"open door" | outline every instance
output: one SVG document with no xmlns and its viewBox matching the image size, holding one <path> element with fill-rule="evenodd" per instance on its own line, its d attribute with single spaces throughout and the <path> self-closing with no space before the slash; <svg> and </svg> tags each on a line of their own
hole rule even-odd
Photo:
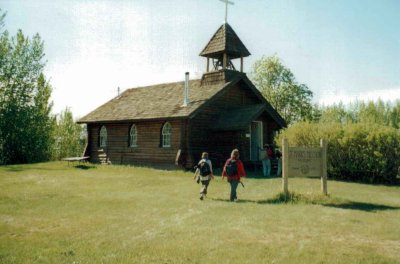
<svg viewBox="0 0 400 264">
<path fill-rule="evenodd" d="M 250 160 L 253 161 L 258 161 L 259 159 L 259 153 L 260 147 L 261 149 L 263 145 L 263 141 L 262 137 L 263 133 L 263 129 L 262 122 L 260 121 L 252 121 L 250 127 Z"/>
</svg>

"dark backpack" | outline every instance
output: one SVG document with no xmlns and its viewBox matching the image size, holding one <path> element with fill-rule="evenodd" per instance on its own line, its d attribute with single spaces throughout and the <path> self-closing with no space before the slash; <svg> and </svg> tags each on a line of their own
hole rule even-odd
<svg viewBox="0 0 400 264">
<path fill-rule="evenodd" d="M 207 176 L 211 174 L 211 171 L 210 166 L 207 161 L 202 161 L 201 163 L 200 161 L 199 167 L 200 175 L 203 176 Z"/>
<path fill-rule="evenodd" d="M 237 175 L 238 171 L 237 164 L 236 160 L 230 160 L 226 166 L 226 172 L 228 176 L 233 176 Z"/>
</svg>

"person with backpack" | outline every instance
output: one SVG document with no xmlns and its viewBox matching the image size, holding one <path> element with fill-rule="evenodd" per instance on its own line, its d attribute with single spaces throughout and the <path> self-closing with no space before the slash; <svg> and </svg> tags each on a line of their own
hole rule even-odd
<svg viewBox="0 0 400 264">
<path fill-rule="evenodd" d="M 197 165 L 194 177 L 195 180 L 196 178 L 198 183 L 200 183 L 201 181 L 202 186 L 200 192 L 200 200 L 202 200 L 206 197 L 207 193 L 208 186 L 211 179 L 214 179 L 211 160 L 209 160 L 207 152 L 203 152 L 202 155 L 201 159 Z"/>
<path fill-rule="evenodd" d="M 225 163 L 222 174 L 222 178 L 223 180 L 226 176 L 230 185 L 231 189 L 230 194 L 230 201 L 232 202 L 237 200 L 237 188 L 239 183 L 241 183 L 241 178 L 246 176 L 243 164 L 241 160 L 239 158 L 239 151 L 238 149 L 234 149 L 231 154 L 231 156 Z"/>
</svg>

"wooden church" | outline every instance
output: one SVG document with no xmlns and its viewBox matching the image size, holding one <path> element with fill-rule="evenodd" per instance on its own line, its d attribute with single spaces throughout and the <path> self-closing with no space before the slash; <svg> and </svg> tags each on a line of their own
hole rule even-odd
<svg viewBox="0 0 400 264">
<path fill-rule="evenodd" d="M 243 59 L 251 54 L 247 49 L 229 24 L 225 22 L 216 32 L 200 54 L 207 60 L 206 70 L 201 79 L 190 80 L 187 72 L 184 82 L 169 83 L 129 89 L 85 116 L 77 122 L 87 124 L 88 142 L 85 155 L 90 157 L 91 162 L 106 162 L 115 164 L 158 165 L 169 165 L 190 168 L 199 161 L 202 152 L 207 151 L 216 167 L 221 166 L 223 161 L 227 159 L 234 148 L 238 148 L 245 165 L 259 161 L 259 148 L 268 143 L 272 143 L 275 132 L 286 126 L 285 121 L 264 97 L 243 72 Z M 236 69 L 231 60 L 240 59 L 240 69 Z"/>
</svg>

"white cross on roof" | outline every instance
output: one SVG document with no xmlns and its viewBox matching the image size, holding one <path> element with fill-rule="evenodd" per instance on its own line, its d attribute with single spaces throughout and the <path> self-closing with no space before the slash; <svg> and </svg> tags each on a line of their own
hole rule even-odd
<svg viewBox="0 0 400 264">
<path fill-rule="evenodd" d="M 228 4 L 233 5 L 234 5 L 234 2 L 227 0 L 220 0 L 220 1 L 225 3 L 225 23 L 227 23 L 228 9 Z"/>
</svg>

